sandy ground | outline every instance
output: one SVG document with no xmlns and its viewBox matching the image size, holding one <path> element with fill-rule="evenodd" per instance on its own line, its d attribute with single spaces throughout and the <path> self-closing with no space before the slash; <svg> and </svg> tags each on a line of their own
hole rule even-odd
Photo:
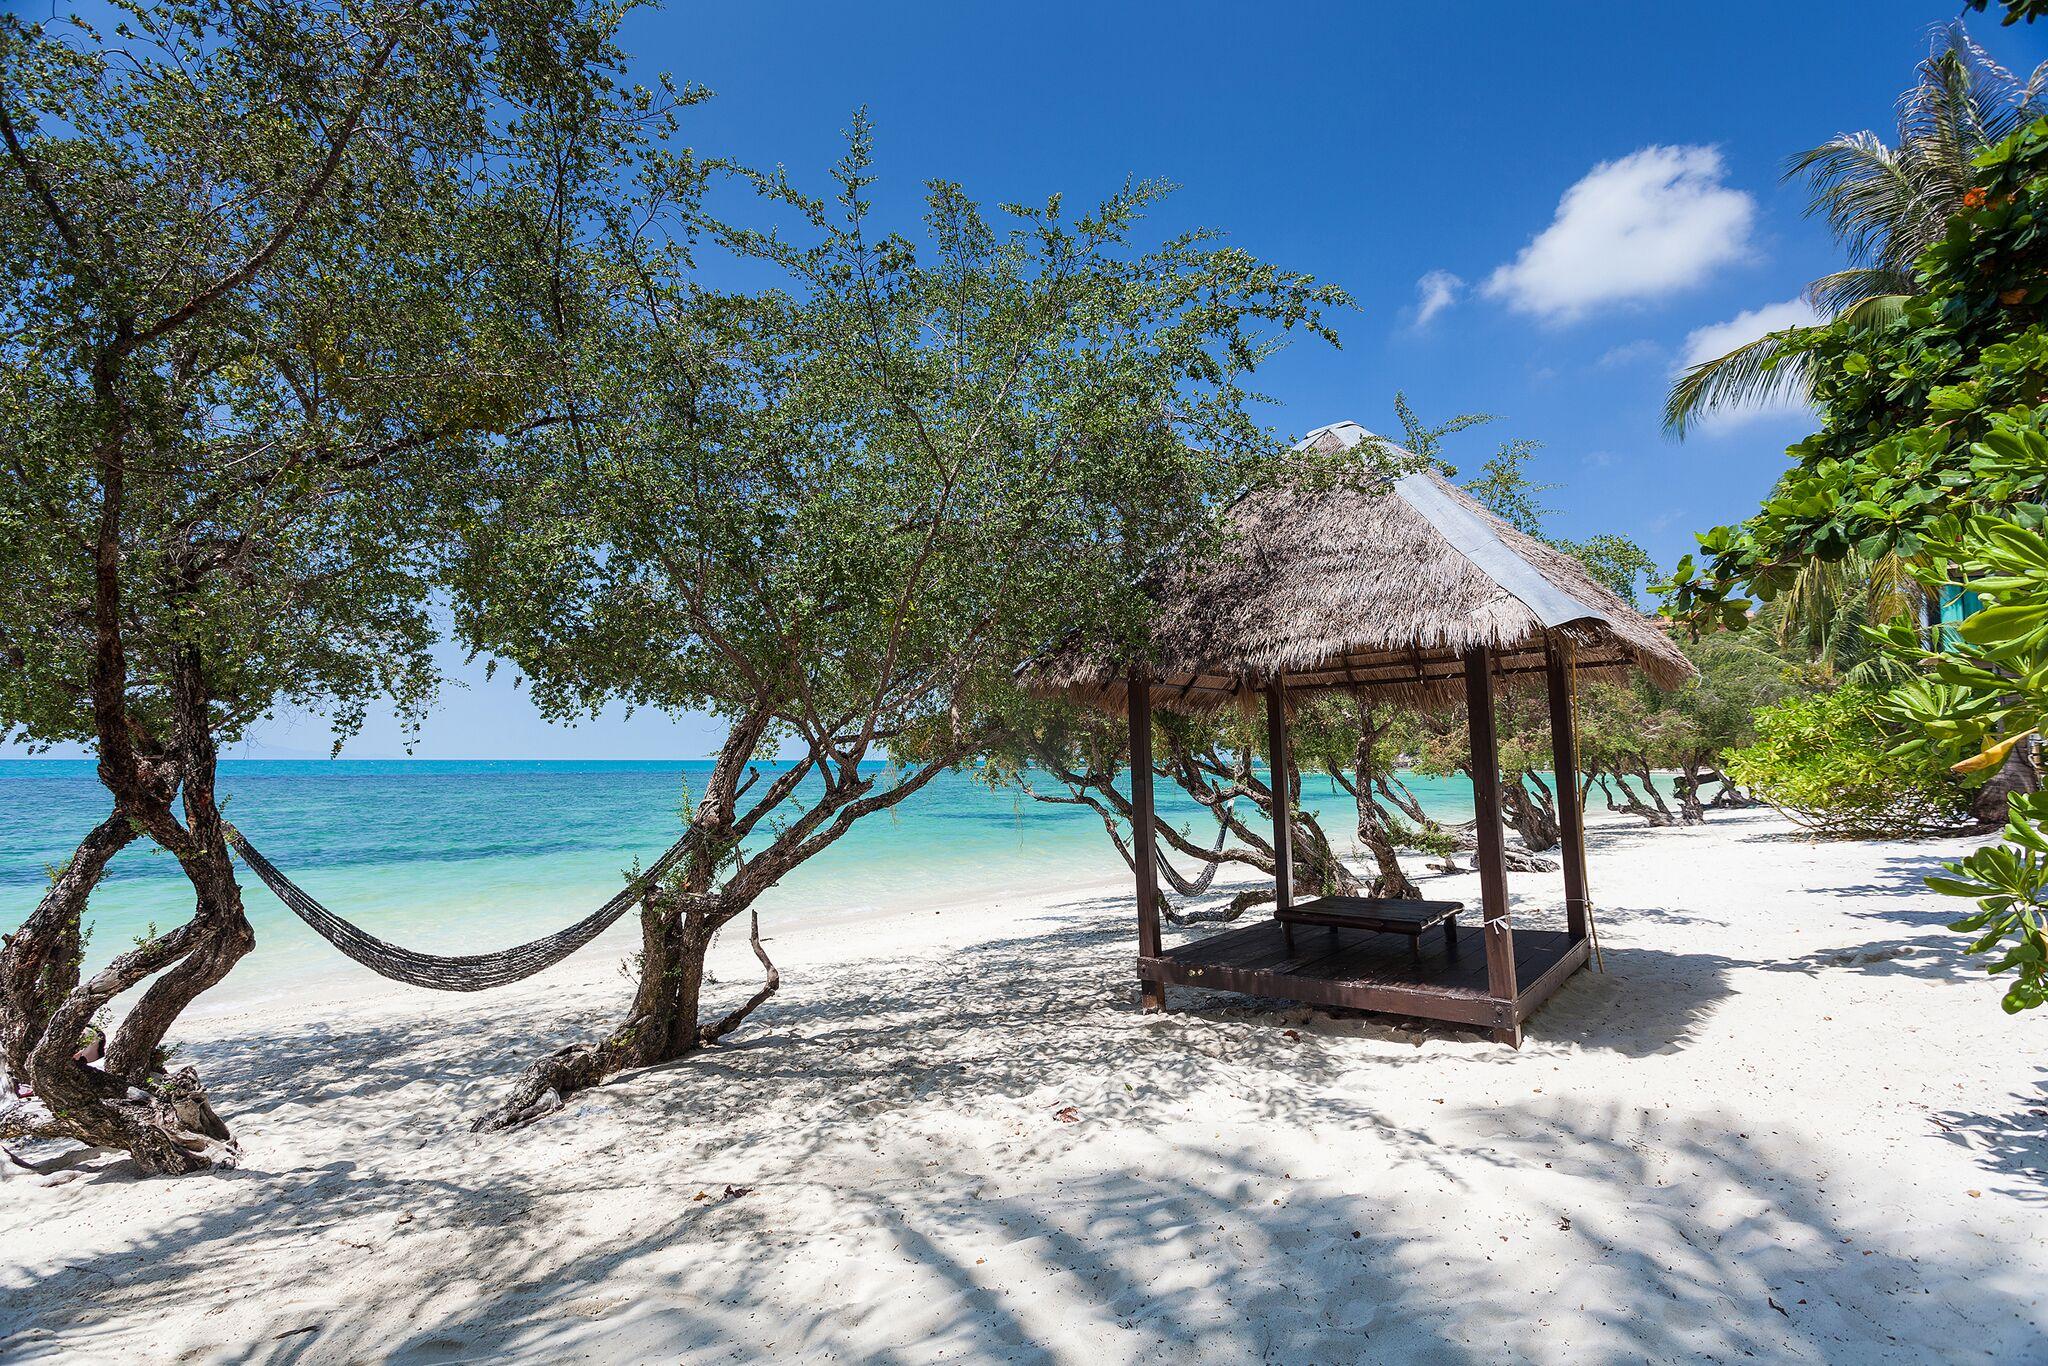
<svg viewBox="0 0 2048 1366">
<path fill-rule="evenodd" d="M 2048 1020 L 2006 1018 L 1917 876 L 1962 845 L 1807 845 L 1774 816 L 1744 812 L 1686 832 L 1599 826 L 1592 860 L 1608 973 L 1577 975 L 1536 1019 L 1519 1053 L 1465 1034 L 1186 992 L 1164 1016 L 1134 1010 L 1130 897 L 1121 887 L 781 934 L 785 990 L 735 1046 L 616 1082 L 522 1132 L 478 1138 L 465 1125 L 523 1058 L 601 1027 L 626 993 L 613 962 L 594 960 L 481 999 L 391 993 L 338 1006 L 314 1000 L 206 1020 L 188 1046 L 245 1145 L 243 1169 L 181 1180 L 138 1180 L 125 1162 L 96 1157 L 55 1182 L 9 1168 L 0 1183 L 0 1358 L 11 1360 L 992 1360 L 1127 1361 L 2048 1360 Z M 1518 923 L 1555 923 L 1556 877 L 1515 877 Z M 743 942 L 721 946 L 719 1002 L 752 989 Z M 1469 877 L 1430 885 L 1477 898 Z"/>
</svg>

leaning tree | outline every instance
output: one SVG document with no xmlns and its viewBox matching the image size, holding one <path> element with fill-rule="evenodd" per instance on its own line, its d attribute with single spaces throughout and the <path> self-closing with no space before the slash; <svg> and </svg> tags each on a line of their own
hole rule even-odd
<svg viewBox="0 0 2048 1366">
<path fill-rule="evenodd" d="M 1860 329 L 1878 329 L 1897 318 L 1907 299 L 1919 291 L 1915 274 L 1920 255 L 1943 239 L 1952 216 L 1982 199 L 1984 179 L 1974 158 L 2043 114 L 2048 63 L 2038 67 L 2023 80 L 1999 65 L 1956 21 L 1936 28 L 1913 85 L 1898 98 L 1895 141 L 1889 145 L 1874 130 L 1840 134 L 1787 158 L 1785 177 L 1805 179 L 1809 191 L 1807 215 L 1824 220 L 1850 263 L 1811 282 L 1803 293 L 1818 315 Z M 1665 407 L 1666 429 L 1680 438 L 1714 413 L 1784 398 L 1815 396 L 1810 353 L 1821 327 L 1807 324 L 1770 332 L 1723 355 L 1695 362 L 1674 379 Z"/>
<path fill-rule="evenodd" d="M 1231 920 L 1274 896 L 1274 814 L 1282 797 L 1272 786 L 1270 763 L 1260 763 L 1265 742 L 1263 719 L 1226 711 L 1193 717 L 1164 713 L 1154 719 L 1153 780 L 1174 786 L 1215 823 L 1207 844 L 1191 827 L 1160 820 L 1155 832 L 1162 847 L 1153 854 L 1162 878 L 1175 894 L 1191 899 L 1206 893 L 1225 866 L 1263 875 L 1219 909 L 1187 910 L 1163 899 L 1162 914 L 1176 924 Z M 1038 803 L 1079 806 L 1093 812 L 1126 865 L 1136 868 L 1135 815 L 1128 789 L 1129 733 L 1125 719 L 1061 698 L 1019 697 L 1000 707 L 1000 721 L 993 725 L 977 775 L 994 786 L 1013 786 Z M 1303 762 L 1298 724 L 1292 745 L 1297 757 L 1284 798 L 1289 815 L 1295 889 L 1305 895 L 1354 894 L 1361 889 L 1316 816 L 1302 801 Z M 1174 860 L 1192 860 L 1197 871 L 1181 873 Z"/>
<path fill-rule="evenodd" d="M 1244 382 L 1281 328 L 1315 329 L 1343 296 L 1199 234 L 1141 251 L 1132 241 L 1159 188 L 1133 187 L 1074 217 L 1056 199 L 991 220 L 952 183 L 929 186 L 921 241 L 877 227 L 866 119 L 859 120 L 831 201 L 811 200 L 778 176 L 757 181 L 778 231 L 732 227 L 669 195 L 619 247 L 577 357 L 579 423 L 506 444 L 500 478 L 477 508 L 450 574 L 462 634 L 524 672 L 543 711 L 570 716 L 606 702 L 713 714 L 726 728 L 714 765 L 686 820 L 681 860 L 643 896 L 634 998 L 610 1033 L 539 1058 L 478 1127 L 517 1125 L 622 1069 L 674 1059 L 722 1039 L 773 991 L 777 978 L 718 1018 L 705 1017 L 703 963 L 714 936 L 862 819 L 893 808 L 983 746 L 1013 665 L 1034 647 L 1074 627 L 1128 632 L 1131 582 L 1160 545 L 1203 530 L 1206 510 L 1271 443 L 1247 415 Z M 711 289 L 687 257 L 690 245 L 730 254 L 769 289 L 743 295 Z"/>
<path fill-rule="evenodd" d="M 1374 861 L 1369 895 L 1388 898 L 1420 898 L 1421 891 L 1399 862 L 1404 848 L 1448 855 L 1457 845 L 1456 835 L 1444 829 L 1407 784 L 1401 770 L 1406 708 L 1330 693 L 1302 703 L 1290 727 L 1290 741 L 1298 767 L 1304 771 L 1319 770 L 1354 800 L 1356 838 L 1363 853 Z"/>
<path fill-rule="evenodd" d="M 379 698 L 416 717 L 435 686 L 425 555 L 436 510 L 486 439 L 563 420 L 546 408 L 563 246 L 583 230 L 582 172 L 639 122 L 662 120 L 667 102 L 617 85 L 616 7 L 579 0 L 302 0 L 291 5 L 198 0 L 172 6 L 118 2 L 110 28 L 0 15 L 0 669 L 0 734 L 32 745 L 89 744 L 108 806 L 0 952 L 0 1062 L 34 1100 L 9 1099 L 0 1134 L 61 1137 L 129 1151 L 150 1172 L 188 1171 L 233 1157 L 232 1141 L 191 1068 L 170 1071 L 163 1040 L 183 1009 L 227 974 L 254 942 L 231 860 L 215 777 L 218 749 L 282 706 L 324 710 L 345 737 Z M 167 850 L 192 884 L 193 913 L 85 974 L 86 903 L 114 856 L 138 840 Z M 95 1066 L 77 1055 L 115 997 L 140 989 Z"/>
<path fill-rule="evenodd" d="M 1404 739 L 1416 733 L 1400 708 L 1369 708 L 1353 698 L 1331 697 L 1303 703 L 1289 723 L 1289 746 L 1294 756 L 1288 802 L 1296 891 L 1308 895 L 1419 896 L 1398 860 L 1403 847 L 1448 854 L 1459 842 L 1430 816 L 1396 770 Z M 1277 863 L 1270 838 L 1277 797 L 1255 761 L 1267 742 L 1263 720 L 1245 715 L 1178 716 L 1167 711 L 1154 719 L 1154 779 L 1172 784 L 1214 819 L 1217 832 L 1206 847 L 1192 831 L 1161 822 L 1160 876 L 1182 897 L 1205 892 L 1224 865 L 1253 870 L 1265 876 L 1218 910 L 1185 912 L 1163 902 L 1162 912 L 1175 923 L 1234 918 L 1275 895 L 1270 882 Z M 1129 755 L 1125 724 L 1065 700 L 1025 699 L 1013 704 L 983 776 L 1019 787 L 1036 801 L 1087 807 L 1102 820 L 1107 835 L 1127 864 L 1133 862 L 1132 807 L 1122 782 Z M 1297 451 L 1276 466 L 1271 477 L 1311 480 L 1339 478 L 1374 487 L 1430 464 L 1455 478 L 1445 450 L 1449 437 L 1495 420 L 1483 412 L 1457 415 L 1440 424 L 1427 423 L 1398 391 L 1392 405 L 1403 433 L 1400 447 L 1377 438 L 1341 455 L 1333 468 L 1325 457 Z M 1509 440 L 1467 487 L 1509 520 L 1540 518 L 1537 500 L 1543 490 L 1522 473 L 1534 443 Z M 1376 863 L 1370 883 L 1362 883 L 1301 797 L 1303 775 L 1317 771 L 1355 800 L 1357 842 Z M 1176 870 L 1172 857 L 1193 858 L 1199 869 L 1191 878 Z M 1234 553 L 1242 547 L 1219 545 L 1216 554 Z M 1439 726 L 1448 745 L 1451 717 Z"/>
</svg>

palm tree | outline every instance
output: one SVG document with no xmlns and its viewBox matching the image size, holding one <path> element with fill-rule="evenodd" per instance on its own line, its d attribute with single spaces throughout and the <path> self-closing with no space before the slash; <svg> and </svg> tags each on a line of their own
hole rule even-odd
<svg viewBox="0 0 2048 1366">
<path fill-rule="evenodd" d="M 1907 672 L 1885 652 L 1875 649 L 1862 628 L 1878 623 L 1923 617 L 1928 608 L 1928 591 L 1917 581 L 1906 561 L 1893 552 L 1871 559 L 1853 553 L 1839 561 L 1806 560 L 1784 590 L 1758 612 L 1757 623 L 1766 627 L 1779 649 L 1819 669 L 1824 677 L 1881 687 L 1899 681 Z"/>
<path fill-rule="evenodd" d="M 1958 22 L 1939 28 L 1914 86 L 1900 98 L 1896 146 L 1870 131 L 1842 134 L 1789 158 L 1785 177 L 1806 177 L 1812 190 L 1806 213 L 1824 217 L 1851 264 L 1810 283 L 1806 299 L 1825 317 L 1876 324 L 1896 315 L 1906 298 L 1915 292 L 1914 263 L 1941 237 L 1975 180 L 1974 155 L 2042 115 L 2046 62 L 2024 83 L 1990 58 Z M 1666 401 L 1665 429 L 1679 438 L 1707 413 L 1802 392 L 1808 384 L 1803 355 L 1787 344 L 1809 329 L 1794 327 L 1767 334 L 1724 355 L 1697 363 L 1679 375 Z"/>
</svg>

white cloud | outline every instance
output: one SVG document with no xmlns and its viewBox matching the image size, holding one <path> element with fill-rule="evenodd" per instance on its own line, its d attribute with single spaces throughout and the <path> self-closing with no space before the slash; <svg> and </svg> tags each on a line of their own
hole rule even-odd
<svg viewBox="0 0 2048 1366">
<path fill-rule="evenodd" d="M 1822 320 L 1804 298 L 1794 298 L 1742 312 L 1732 319 L 1696 329 L 1689 333 L 1684 344 L 1682 367 L 1689 367 L 1701 361 L 1722 355 L 1769 333 L 1792 327 L 1813 326 Z"/>
<path fill-rule="evenodd" d="M 1484 294 L 1549 321 L 1569 321 L 1599 306 L 1644 301 L 1699 284 L 1717 268 L 1745 254 L 1756 209 L 1750 194 L 1723 185 L 1724 165 L 1718 150 L 1704 146 L 1652 146 L 1597 166 L 1563 194 L 1553 221 L 1511 261 L 1495 270 L 1484 284 Z"/>
<path fill-rule="evenodd" d="M 1426 327 L 1435 317 L 1450 307 L 1456 300 L 1465 283 L 1462 278 L 1448 271 L 1439 269 L 1428 272 L 1417 281 L 1418 302 L 1415 317 L 1415 326 Z"/>
<path fill-rule="evenodd" d="M 1745 311 L 1728 320 L 1690 331 L 1682 348 L 1681 370 L 1727 353 L 1769 333 L 1796 326 L 1811 326 L 1822 320 L 1804 298 L 1793 298 Z M 1758 404 L 1721 408 L 1707 415 L 1700 425 L 1702 430 L 1735 426 L 1758 418 L 1807 413 L 1811 406 L 1802 398 L 1788 394 Z"/>
</svg>

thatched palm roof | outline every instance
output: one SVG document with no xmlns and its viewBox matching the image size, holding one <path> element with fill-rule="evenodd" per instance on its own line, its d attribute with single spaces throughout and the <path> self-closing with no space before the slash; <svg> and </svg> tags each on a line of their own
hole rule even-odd
<svg viewBox="0 0 2048 1366">
<path fill-rule="evenodd" d="M 1291 693 L 1330 690 L 1417 703 L 1448 701 L 1461 695 L 1463 654 L 1480 645 L 1497 651 L 1497 671 L 1507 684 L 1541 679 L 1548 634 L 1571 641 L 1580 675 L 1618 677 L 1639 668 L 1660 686 L 1674 686 L 1695 673 L 1688 661 L 1652 620 L 1594 580 L 1577 560 L 1503 522 L 1431 469 L 1369 487 L 1345 481 L 1334 487 L 1271 488 L 1246 497 L 1229 509 L 1231 545 L 1216 561 L 1166 563 L 1148 578 L 1157 605 L 1146 660 L 1156 705 L 1194 712 L 1248 700 L 1277 675 Z M 1022 673 L 1028 686 L 1121 710 L 1129 660 L 1074 640 L 1033 661 Z M 1296 449 L 1337 453 L 1378 439 L 1354 422 L 1342 422 L 1312 432 Z"/>
</svg>

